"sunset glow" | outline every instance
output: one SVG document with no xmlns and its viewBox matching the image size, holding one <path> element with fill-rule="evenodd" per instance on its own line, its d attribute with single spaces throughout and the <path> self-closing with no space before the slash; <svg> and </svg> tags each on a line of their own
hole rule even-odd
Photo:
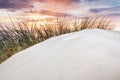
<svg viewBox="0 0 120 80">
<path fill-rule="evenodd" d="M 65 16 L 74 17 L 82 17 L 90 15 L 95 15 L 95 16 L 99 15 L 104 16 L 111 20 L 118 26 L 120 25 L 119 20 L 120 22 L 120 0 L 0 0 L 0 23 L 5 24 L 10 22 L 9 15 L 13 20 L 17 21 L 22 20 L 28 20 L 28 24 L 31 25 L 31 20 L 34 21 L 38 20 L 39 19 L 43 19 L 52 17 L 61 17 Z M 39 21 L 39 23 L 43 23 L 41 22 Z"/>
</svg>

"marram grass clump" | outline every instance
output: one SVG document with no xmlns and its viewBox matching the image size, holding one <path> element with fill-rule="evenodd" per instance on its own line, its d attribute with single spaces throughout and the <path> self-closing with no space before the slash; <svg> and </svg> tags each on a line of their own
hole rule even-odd
<svg viewBox="0 0 120 80">
<path fill-rule="evenodd" d="M 0 42 L 0 63 L 1 63 L 14 54 L 31 46 L 38 43 L 43 41 L 51 37 L 56 36 L 63 34 L 69 33 L 82 30 L 85 29 L 93 29 L 95 28 L 109 30 L 110 28 L 110 22 L 107 20 L 103 18 L 99 18 L 87 17 L 83 19 L 82 19 L 77 18 L 79 19 L 62 18 L 58 18 L 54 19 L 54 21 L 47 20 L 41 24 L 36 24 L 34 21 L 33 24 L 34 25 L 28 26 L 27 23 L 21 21 L 21 22 L 16 24 L 16 25 L 12 22 L 13 23 L 13 27 L 11 28 L 8 26 L 4 26 L 0 25 L 1 30 L 2 29 L 0 33 L 3 37 L 3 38 Z"/>
</svg>

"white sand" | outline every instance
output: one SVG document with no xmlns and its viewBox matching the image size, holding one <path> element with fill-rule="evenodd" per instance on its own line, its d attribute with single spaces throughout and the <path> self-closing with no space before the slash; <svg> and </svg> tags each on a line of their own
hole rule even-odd
<svg viewBox="0 0 120 80">
<path fill-rule="evenodd" d="M 85 30 L 68 34 L 63 35 L 49 39 L 43 42 L 25 50 L 18 53 L 10 58 L 0 65 L 0 80 L 120 80 L 120 32 L 111 31 L 107 31 L 94 29 L 92 30 Z"/>
</svg>

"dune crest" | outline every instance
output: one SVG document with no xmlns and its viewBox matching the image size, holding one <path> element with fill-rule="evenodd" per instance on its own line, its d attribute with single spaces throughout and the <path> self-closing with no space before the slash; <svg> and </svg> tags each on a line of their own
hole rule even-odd
<svg viewBox="0 0 120 80">
<path fill-rule="evenodd" d="M 45 41 L 27 49 L 16 54 L 4 62 L 0 65 L 0 80 L 120 80 L 120 32 L 116 31 L 111 31 L 95 29 L 87 29 L 85 30 L 84 30 L 67 34 L 51 38 Z"/>
</svg>

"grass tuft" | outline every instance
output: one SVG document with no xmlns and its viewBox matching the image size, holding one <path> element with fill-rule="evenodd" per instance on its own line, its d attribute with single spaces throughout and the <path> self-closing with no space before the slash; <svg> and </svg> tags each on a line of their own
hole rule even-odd
<svg viewBox="0 0 120 80">
<path fill-rule="evenodd" d="M 43 41 L 51 37 L 56 36 L 63 34 L 69 33 L 86 29 L 93 29 L 95 28 L 107 30 L 111 29 L 110 25 L 110 21 L 109 21 L 104 18 L 88 17 L 87 17 L 83 19 L 73 19 L 67 18 L 63 17 L 65 18 L 57 18 L 53 21 L 47 21 L 47 20 L 42 24 L 36 24 L 34 21 L 33 24 L 30 26 L 28 26 L 27 23 L 21 21 L 20 23 L 17 23 L 17 27 L 12 21 L 13 27 L 14 28 L 12 28 L 8 26 L 4 26 L 0 25 L 1 30 L 2 29 L 0 34 L 4 37 L 0 42 L 0 63 L 1 63 L 11 56 L 18 52 L 27 48 L 33 45 Z"/>
</svg>

